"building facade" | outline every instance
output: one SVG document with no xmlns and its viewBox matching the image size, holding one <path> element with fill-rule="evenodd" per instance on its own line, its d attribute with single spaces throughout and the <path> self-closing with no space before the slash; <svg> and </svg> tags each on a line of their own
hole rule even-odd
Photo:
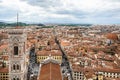
<svg viewBox="0 0 120 80">
<path fill-rule="evenodd" d="M 25 49 L 26 51 L 25 47 L 26 39 L 26 35 L 24 34 L 24 30 L 22 29 L 13 29 L 8 31 L 9 37 L 9 80 L 26 80 L 26 76 L 27 70 L 26 61 L 25 60 L 26 56 Z"/>
</svg>

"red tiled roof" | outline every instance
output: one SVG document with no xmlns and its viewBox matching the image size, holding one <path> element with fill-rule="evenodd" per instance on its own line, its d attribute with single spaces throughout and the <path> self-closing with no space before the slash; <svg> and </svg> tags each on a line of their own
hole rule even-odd
<svg viewBox="0 0 120 80">
<path fill-rule="evenodd" d="M 103 68 L 99 67 L 95 69 L 98 71 L 107 72 L 120 73 L 120 69 L 115 69 Z"/>
<path fill-rule="evenodd" d="M 8 48 L 8 44 L 4 44 L 0 46 L 0 50 L 2 50 L 6 48 Z"/>
<path fill-rule="evenodd" d="M 3 68 L 0 68 L 0 73 L 8 73 L 9 72 L 9 68 L 7 67 Z"/>
<path fill-rule="evenodd" d="M 68 80 L 68 77 L 66 77 L 62 80 Z"/>
<path fill-rule="evenodd" d="M 52 55 L 53 56 L 61 56 L 62 54 L 60 50 L 53 50 L 49 51 L 43 50 L 42 51 L 38 51 L 37 54 L 37 55 L 46 56 Z"/>
<path fill-rule="evenodd" d="M 55 63 L 50 62 L 46 64 L 43 64 L 41 67 L 39 78 L 38 80 L 62 80 L 62 78 L 60 66 L 59 64 L 55 64 Z"/>
<path fill-rule="evenodd" d="M 105 36 L 109 39 L 116 40 L 118 40 L 118 38 L 117 34 L 113 33 L 109 33 Z"/>
<path fill-rule="evenodd" d="M 7 60 L 8 60 L 9 56 L 8 55 L 4 55 L 3 54 L 2 59 Z"/>
</svg>

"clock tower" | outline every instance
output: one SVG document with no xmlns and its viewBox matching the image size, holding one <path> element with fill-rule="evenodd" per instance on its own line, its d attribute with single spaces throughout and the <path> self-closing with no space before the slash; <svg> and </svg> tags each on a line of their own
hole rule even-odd
<svg viewBox="0 0 120 80">
<path fill-rule="evenodd" d="M 9 37 L 9 76 L 10 80 L 26 80 L 27 67 L 26 64 L 26 46 L 25 48 L 26 44 L 25 46 L 26 42 L 26 37 L 27 39 L 25 32 L 24 34 L 24 29 L 16 28 L 17 29 L 12 29 L 8 31 Z"/>
</svg>

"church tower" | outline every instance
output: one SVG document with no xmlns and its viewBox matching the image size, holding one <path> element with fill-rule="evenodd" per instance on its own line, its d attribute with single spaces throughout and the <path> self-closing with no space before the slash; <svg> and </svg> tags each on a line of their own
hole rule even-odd
<svg viewBox="0 0 120 80">
<path fill-rule="evenodd" d="M 26 54 L 25 50 L 27 50 L 25 48 L 26 44 L 25 46 L 26 42 L 26 36 L 24 32 L 24 29 L 16 28 L 17 29 L 12 29 L 8 31 L 9 37 L 9 74 L 10 80 L 26 80 L 27 67 L 26 64 Z"/>
</svg>

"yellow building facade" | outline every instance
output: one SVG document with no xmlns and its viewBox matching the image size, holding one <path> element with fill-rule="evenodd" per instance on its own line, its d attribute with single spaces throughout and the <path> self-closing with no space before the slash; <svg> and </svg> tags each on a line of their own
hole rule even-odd
<svg viewBox="0 0 120 80">
<path fill-rule="evenodd" d="M 40 63 L 49 57 L 50 56 L 42 56 L 38 55 L 37 58 L 37 63 Z M 62 56 L 52 56 L 53 59 L 61 63 L 62 59 Z"/>
<path fill-rule="evenodd" d="M 61 63 L 62 59 L 62 56 L 60 52 L 58 51 L 38 51 L 37 54 L 37 63 L 40 63 L 45 60 L 49 57 L 51 56 L 51 58 L 52 58 L 60 63 Z"/>
<path fill-rule="evenodd" d="M 9 80 L 9 73 L 8 68 L 0 68 L 0 80 Z"/>
</svg>

